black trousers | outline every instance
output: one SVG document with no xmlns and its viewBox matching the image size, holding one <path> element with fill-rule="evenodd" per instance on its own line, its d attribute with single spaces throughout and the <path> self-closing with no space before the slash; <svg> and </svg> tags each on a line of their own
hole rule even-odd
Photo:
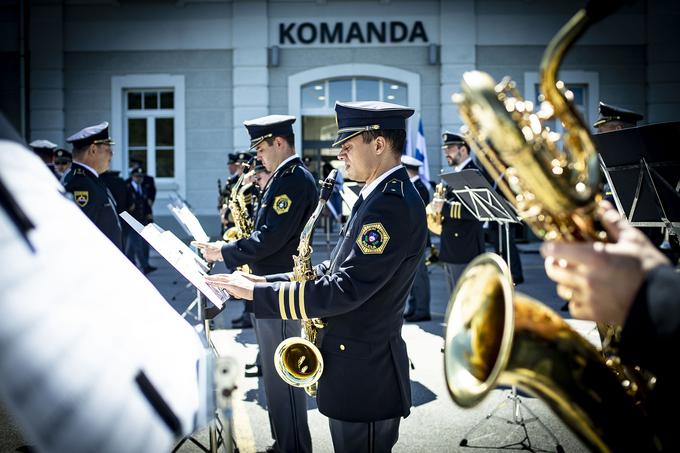
<svg viewBox="0 0 680 453">
<path fill-rule="evenodd" d="M 398 439 L 400 422 L 401 417 L 391 419 L 369 422 L 350 422 L 329 418 L 329 425 L 335 453 L 387 453 L 391 452 Z"/>
</svg>

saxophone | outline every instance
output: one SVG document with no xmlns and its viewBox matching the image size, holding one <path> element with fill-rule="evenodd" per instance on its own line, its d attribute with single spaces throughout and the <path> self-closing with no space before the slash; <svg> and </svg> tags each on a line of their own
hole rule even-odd
<svg viewBox="0 0 680 453">
<path fill-rule="evenodd" d="M 302 319 L 302 337 L 289 337 L 280 343 L 275 352 L 275 368 L 281 378 L 290 385 L 296 387 L 303 387 L 310 396 L 316 396 L 317 383 L 323 371 L 323 358 L 316 344 L 318 330 L 324 327 L 323 320 L 315 319 Z M 321 184 L 321 192 L 319 201 L 315 210 L 310 217 L 302 230 L 298 247 L 298 255 L 293 256 L 294 264 L 291 280 L 298 282 L 315 280 L 317 276 L 314 271 L 311 260 L 312 250 L 310 245 L 316 221 L 333 192 L 337 172 L 334 168 Z"/>
<path fill-rule="evenodd" d="M 441 212 L 436 212 L 433 207 L 433 202 L 436 200 L 445 200 L 445 187 L 442 181 L 436 186 L 432 201 L 426 206 L 426 216 L 428 229 L 435 235 L 441 235 L 442 229 L 442 225 L 443 217 Z"/>
<path fill-rule="evenodd" d="M 242 173 L 232 189 L 228 203 L 228 206 L 234 220 L 234 226 L 224 232 L 223 239 L 228 242 L 233 242 L 250 236 L 254 228 L 254 219 L 248 214 L 248 206 L 249 202 L 246 198 L 245 192 L 252 188 L 252 183 L 244 185 L 243 181 L 250 168 L 252 161 L 242 165 Z M 248 265 L 243 265 L 236 269 L 249 274 L 250 270 Z"/>
<path fill-rule="evenodd" d="M 453 400 L 462 407 L 476 406 L 496 385 L 515 385 L 543 399 L 560 418 L 592 449 L 598 451 L 655 451 L 663 448 L 645 413 L 646 392 L 653 384 L 653 378 L 645 381 L 635 369 L 621 365 L 616 356 L 607 360 L 559 316 L 537 301 L 514 291 L 509 270 L 501 258 L 493 254 L 484 254 L 473 260 L 460 278 L 447 307 L 444 363 L 446 382 Z M 541 108 L 534 113 L 532 104 L 522 98 L 512 81 L 506 77 L 498 86 L 488 74 L 477 71 L 465 73 L 461 86 L 463 93 L 452 96 L 468 129 L 463 132 L 476 155 L 521 216 L 538 236 L 550 240 L 607 240 L 606 233 L 599 228 L 595 212 L 602 192 L 596 151 L 586 125 L 571 102 L 572 95 L 557 78 L 557 71 L 567 51 L 589 26 L 603 18 L 618 5 L 608 1 L 592 1 L 566 23 L 546 48 L 540 65 Z M 564 124 L 564 150 L 558 147 L 559 136 L 544 126 L 544 121 L 556 119 Z"/>
</svg>

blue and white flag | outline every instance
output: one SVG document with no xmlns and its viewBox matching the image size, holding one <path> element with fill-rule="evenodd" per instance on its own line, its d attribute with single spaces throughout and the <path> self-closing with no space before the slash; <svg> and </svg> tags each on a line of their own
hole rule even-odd
<svg viewBox="0 0 680 453">
<path fill-rule="evenodd" d="M 415 142 L 415 146 L 410 149 L 407 149 L 407 154 L 410 150 L 411 156 L 423 162 L 423 164 L 420 168 L 420 176 L 428 186 L 430 180 L 429 163 L 428 161 L 427 148 L 422 119 L 422 116 L 419 120 L 417 135 Z"/>
</svg>

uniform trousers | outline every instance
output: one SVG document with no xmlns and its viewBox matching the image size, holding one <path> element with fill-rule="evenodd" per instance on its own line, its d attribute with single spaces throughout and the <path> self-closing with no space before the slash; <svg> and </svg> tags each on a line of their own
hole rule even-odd
<svg viewBox="0 0 680 453">
<path fill-rule="evenodd" d="M 399 433 L 399 428 L 401 417 L 391 419 L 369 422 L 350 422 L 329 418 L 329 423 L 331 435 L 335 453 L 386 453 L 391 452 L 398 439 Z"/>
<path fill-rule="evenodd" d="M 446 276 L 447 282 L 447 286 L 449 293 L 449 298 L 453 293 L 453 291 L 458 280 L 469 263 L 460 263 L 462 264 L 444 262 L 443 264 Z"/>
<path fill-rule="evenodd" d="M 262 319 L 256 318 L 256 334 L 261 356 L 262 375 L 271 427 L 277 451 L 288 453 L 307 453 L 312 451 L 311 436 L 309 430 L 307 418 L 307 396 L 304 389 L 292 387 L 283 381 L 276 371 L 274 364 L 274 353 L 280 342 L 289 337 L 301 335 L 301 326 L 300 321 L 285 321 L 278 319 Z"/>
<path fill-rule="evenodd" d="M 424 251 L 416 268 L 414 280 L 407 302 L 407 314 L 420 315 L 430 315 L 430 285 L 429 276 L 426 263 L 425 264 L 427 251 Z"/>
</svg>

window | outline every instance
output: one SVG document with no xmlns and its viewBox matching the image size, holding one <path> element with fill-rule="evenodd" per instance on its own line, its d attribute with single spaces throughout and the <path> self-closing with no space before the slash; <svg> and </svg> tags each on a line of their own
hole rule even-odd
<svg viewBox="0 0 680 453">
<path fill-rule="evenodd" d="M 559 79 L 565 82 L 566 88 L 573 93 L 573 98 L 572 102 L 581 114 L 586 124 L 590 127 L 597 116 L 599 99 L 599 89 L 598 74 L 594 72 L 576 71 L 560 71 L 559 75 Z M 538 73 L 532 72 L 530 73 L 525 73 L 525 89 L 524 94 L 526 98 L 534 102 L 535 110 L 541 107 L 538 99 L 540 92 Z M 559 134 L 563 134 L 563 127 L 561 123 L 555 119 L 543 123 L 548 127 Z"/>
<path fill-rule="evenodd" d="M 149 175 L 159 178 L 175 178 L 174 117 L 174 91 L 164 90 L 126 90 L 125 131 L 127 137 L 125 141 L 127 152 L 127 167 L 129 168 L 134 160 L 141 161 Z"/>
<path fill-rule="evenodd" d="M 184 76 L 163 74 L 112 76 L 112 100 L 111 133 L 117 147 L 111 165 L 113 169 L 121 171 L 121 176 L 127 177 L 132 160 L 139 160 L 149 175 L 155 176 L 160 198 L 164 197 L 163 192 L 177 191 L 181 196 L 186 196 L 185 109 Z"/>
<path fill-rule="evenodd" d="M 317 81 L 302 85 L 301 92 L 302 109 L 332 109 L 336 101 L 360 101 L 377 100 L 404 105 L 408 104 L 407 88 L 405 84 L 396 81 L 367 78 L 349 77 Z"/>
</svg>

